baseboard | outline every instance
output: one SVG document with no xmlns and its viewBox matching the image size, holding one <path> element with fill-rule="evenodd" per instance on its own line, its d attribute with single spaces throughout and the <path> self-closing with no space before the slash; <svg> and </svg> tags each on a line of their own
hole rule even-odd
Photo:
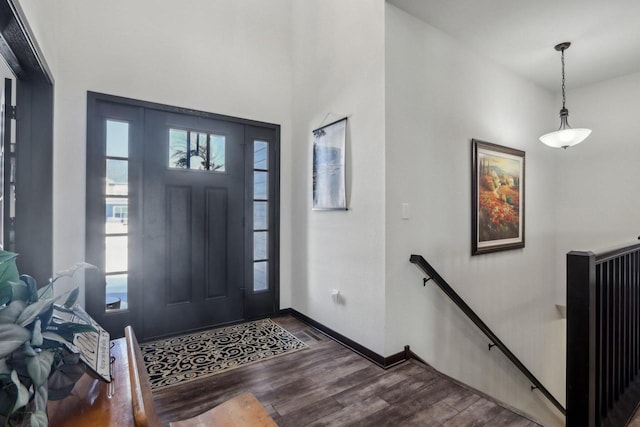
<svg viewBox="0 0 640 427">
<path fill-rule="evenodd" d="M 386 357 L 382 356 L 377 353 L 322 324 L 302 313 L 292 308 L 286 308 L 279 311 L 279 315 L 289 315 L 313 327 L 335 341 L 355 352 L 382 368 L 387 369 L 406 361 L 412 358 L 420 360 L 410 349 L 408 345 L 402 351 Z"/>
</svg>

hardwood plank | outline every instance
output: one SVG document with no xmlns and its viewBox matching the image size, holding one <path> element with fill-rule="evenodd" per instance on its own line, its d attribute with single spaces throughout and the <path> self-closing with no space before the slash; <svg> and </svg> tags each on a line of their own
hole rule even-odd
<svg viewBox="0 0 640 427">
<path fill-rule="evenodd" d="M 458 390 L 445 397 L 442 402 L 450 406 L 459 411 L 463 411 L 471 405 L 479 400 L 480 396 L 467 389 L 461 388 Z"/>
<path fill-rule="evenodd" d="M 489 421 L 496 417 L 503 408 L 494 403 L 482 398 L 481 398 L 466 409 L 442 424 L 443 427 L 478 427 L 488 425 Z"/>
<path fill-rule="evenodd" d="M 439 426 L 446 421 L 458 414 L 458 411 L 440 401 L 414 414 L 414 415 L 403 422 L 403 426 L 409 427 L 412 426 Z"/>
<path fill-rule="evenodd" d="M 388 406 L 388 403 L 376 396 L 373 396 L 366 399 L 343 408 L 310 424 L 309 427 L 327 427 L 351 425 L 368 416 Z"/>
<path fill-rule="evenodd" d="M 319 419 L 339 411 L 344 407 L 337 402 L 333 398 L 329 397 L 305 406 L 295 411 L 288 413 L 286 417 L 282 417 L 280 422 L 278 423 L 280 427 L 295 427 L 306 426 Z"/>
<path fill-rule="evenodd" d="M 527 427 L 530 423 L 530 421 L 508 410 L 503 408 L 495 417 L 490 420 L 487 424 L 493 427 Z"/>
</svg>

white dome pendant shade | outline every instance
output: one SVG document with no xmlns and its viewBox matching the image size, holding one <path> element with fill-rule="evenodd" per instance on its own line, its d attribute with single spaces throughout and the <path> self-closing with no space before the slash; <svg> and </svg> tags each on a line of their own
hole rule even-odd
<svg viewBox="0 0 640 427">
<path fill-rule="evenodd" d="M 541 136 L 540 141 L 549 146 L 555 148 L 567 148 L 578 144 L 584 140 L 590 135 L 591 131 L 590 129 L 582 128 L 578 128 L 574 129 L 569 126 L 567 121 L 568 111 L 565 107 L 560 111 L 561 125 L 559 129 Z"/>
<path fill-rule="evenodd" d="M 563 104 L 560 113 L 561 124 L 558 130 L 546 134 L 540 137 L 540 141 L 549 146 L 555 148 L 567 148 L 578 144 L 587 138 L 591 134 L 591 129 L 582 128 L 572 129 L 568 123 L 568 110 L 566 107 L 565 85 L 564 58 L 564 51 L 572 44 L 569 42 L 564 42 L 555 46 L 556 51 L 561 51 L 562 73 L 562 96 Z"/>
</svg>

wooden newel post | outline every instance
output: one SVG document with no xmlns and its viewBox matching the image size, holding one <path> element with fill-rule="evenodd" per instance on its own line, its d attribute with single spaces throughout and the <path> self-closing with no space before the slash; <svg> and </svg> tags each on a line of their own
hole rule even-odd
<svg viewBox="0 0 640 427">
<path fill-rule="evenodd" d="M 566 427 L 596 427 L 595 393 L 596 325 L 596 277 L 595 254 L 591 252 L 572 251 L 567 254 L 567 347 L 566 370 Z"/>
</svg>

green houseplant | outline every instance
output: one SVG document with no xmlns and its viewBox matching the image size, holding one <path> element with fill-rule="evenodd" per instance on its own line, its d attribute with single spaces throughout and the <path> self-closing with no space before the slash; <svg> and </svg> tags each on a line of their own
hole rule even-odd
<svg viewBox="0 0 640 427">
<path fill-rule="evenodd" d="M 53 283 L 62 276 L 72 276 L 78 268 L 94 267 L 82 262 L 50 279 L 48 284 L 39 289 L 33 277 L 19 274 L 15 262 L 17 254 L 0 250 L 0 421 L 6 426 L 27 425 L 34 426 L 48 426 L 48 421 L 46 409 L 48 400 L 61 399 L 68 395 L 77 381 L 84 372 L 84 365 L 79 362 L 80 355 L 72 344 L 75 334 L 89 331 L 96 332 L 86 315 L 74 308 L 78 293 L 78 288 L 58 297 L 53 297 Z M 63 321 L 55 315 L 56 310 L 75 314 L 84 320 L 86 324 Z M 55 303 L 63 301 L 61 305 Z"/>
</svg>

